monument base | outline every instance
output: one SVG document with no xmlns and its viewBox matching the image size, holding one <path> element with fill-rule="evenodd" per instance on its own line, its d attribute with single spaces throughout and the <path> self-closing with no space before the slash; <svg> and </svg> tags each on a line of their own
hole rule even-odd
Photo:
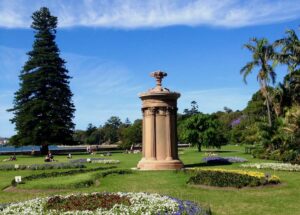
<svg viewBox="0 0 300 215">
<path fill-rule="evenodd" d="M 184 167 L 183 163 L 179 160 L 147 160 L 143 159 L 138 163 L 137 167 L 141 170 L 176 170 L 181 169 Z"/>
</svg>

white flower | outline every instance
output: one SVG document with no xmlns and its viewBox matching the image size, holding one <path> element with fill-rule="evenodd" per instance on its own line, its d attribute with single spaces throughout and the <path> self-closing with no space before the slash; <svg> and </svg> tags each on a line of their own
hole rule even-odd
<svg viewBox="0 0 300 215">
<path fill-rule="evenodd" d="M 288 163 L 256 163 L 252 164 L 242 164 L 241 167 L 249 168 L 266 169 L 278 170 L 285 171 L 300 171 L 300 165 L 294 164 L 295 165 Z"/>
<path fill-rule="evenodd" d="M 46 214 L 53 215 L 61 214 L 64 215 L 69 215 L 73 214 L 78 215 L 102 215 L 129 214 L 127 215 L 143 214 L 143 215 L 156 213 L 168 211 L 170 213 L 176 212 L 178 208 L 178 203 L 174 200 L 169 197 L 164 196 L 160 196 L 159 194 L 135 193 L 125 193 L 119 192 L 117 193 L 111 193 L 124 197 L 124 196 L 128 197 L 131 204 L 130 206 L 119 204 L 115 204 L 111 209 L 107 209 L 99 208 L 95 211 L 87 211 L 89 210 L 81 211 L 72 211 L 64 212 L 53 210 L 49 210 Z M 33 214 L 31 215 L 45 214 L 44 208 L 44 206 L 49 198 L 39 198 L 23 202 L 12 204 L 4 209 L 0 214 L 15 214 L 22 215 Z M 71 194 L 66 196 L 60 196 L 63 198 L 67 198 L 75 194 Z M 93 193 L 91 194 L 79 194 L 82 195 L 92 195 L 98 193 Z"/>
</svg>

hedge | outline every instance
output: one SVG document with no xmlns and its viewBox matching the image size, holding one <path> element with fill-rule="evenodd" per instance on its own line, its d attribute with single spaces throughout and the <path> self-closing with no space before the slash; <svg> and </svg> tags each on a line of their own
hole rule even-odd
<svg viewBox="0 0 300 215">
<path fill-rule="evenodd" d="M 221 187 L 234 187 L 239 188 L 248 186 L 252 187 L 270 184 L 276 184 L 280 183 L 280 179 L 276 176 L 273 176 L 259 172 L 247 171 L 234 170 L 216 169 L 193 169 L 195 170 L 190 170 L 193 174 L 188 181 L 189 184 L 202 185 L 214 186 Z"/>
</svg>

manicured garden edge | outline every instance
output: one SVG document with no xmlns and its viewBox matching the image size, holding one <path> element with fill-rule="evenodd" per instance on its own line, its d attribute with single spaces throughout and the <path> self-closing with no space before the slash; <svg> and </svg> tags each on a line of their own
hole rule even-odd
<svg viewBox="0 0 300 215">
<path fill-rule="evenodd" d="M 72 170 L 61 172 L 53 172 L 37 174 L 26 176 L 22 178 L 22 183 L 24 183 L 31 180 L 44 178 L 53 177 L 66 176 L 78 174 L 90 172 L 102 170 L 107 170 L 112 169 L 117 167 L 115 166 L 110 166 L 108 167 L 99 167 L 90 169 L 86 169 Z M 12 186 L 17 186 L 18 183 L 17 183 L 14 178 L 11 183 Z"/>
<path fill-rule="evenodd" d="M 44 164 L 38 164 L 26 165 L 12 164 L 8 164 L 0 165 L 0 170 L 8 171 L 21 170 L 39 170 L 58 169 L 71 169 L 82 168 L 86 168 L 86 166 L 82 164 L 78 163 L 46 163 Z"/>
</svg>

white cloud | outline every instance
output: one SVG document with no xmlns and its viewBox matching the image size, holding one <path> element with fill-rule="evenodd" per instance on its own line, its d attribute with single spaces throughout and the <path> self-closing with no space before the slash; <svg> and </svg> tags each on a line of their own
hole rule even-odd
<svg viewBox="0 0 300 215">
<path fill-rule="evenodd" d="M 30 16 L 33 12 L 43 6 L 49 7 L 53 14 L 59 17 L 59 27 L 72 27 L 77 26 L 96 27 L 123 28 L 128 29 L 150 27 L 162 27 L 176 25 L 185 25 L 189 26 L 206 25 L 228 27 L 239 27 L 279 22 L 296 19 L 300 17 L 300 0 L 249 0 L 245 1 L 241 0 L 188 0 L 184 1 L 180 0 L 63 0 L 42 1 L 38 0 L 0 0 L 0 27 L 15 28 L 29 28 L 31 20 Z"/>
<path fill-rule="evenodd" d="M 76 128 L 85 129 L 88 123 L 92 123 L 98 126 L 106 121 L 111 115 L 120 116 L 124 121 L 127 116 L 132 120 L 141 117 L 140 108 L 140 101 L 138 97 L 138 93 L 148 88 L 141 85 L 137 79 L 135 79 L 134 74 L 124 66 L 110 60 L 104 60 L 98 57 L 77 55 L 73 53 L 64 53 L 62 57 L 69 62 L 66 66 L 69 71 L 72 78 L 70 82 L 71 89 L 74 95 L 73 99 L 76 109 L 74 122 L 76 123 Z M 18 76 L 23 65 L 27 58 L 24 50 L 0 46 L 0 60 L 2 69 L 0 71 L 0 136 L 10 136 L 14 134 L 14 126 L 9 121 L 12 117 L 12 113 L 6 112 L 7 109 L 12 108 L 14 93 L 18 88 Z"/>
<path fill-rule="evenodd" d="M 63 58 L 68 60 L 67 68 L 68 68 L 73 79 L 71 81 L 71 87 L 74 94 L 74 102 L 76 109 L 75 119 L 76 127 L 80 129 L 85 129 L 88 123 L 92 123 L 98 126 L 103 123 L 111 116 L 120 116 L 124 121 L 127 116 L 132 120 L 141 117 L 138 94 L 146 88 L 140 84 L 138 79 L 135 79 L 134 74 L 125 67 L 115 62 L 101 59 L 96 57 L 76 55 L 77 54 L 66 54 Z"/>
</svg>

